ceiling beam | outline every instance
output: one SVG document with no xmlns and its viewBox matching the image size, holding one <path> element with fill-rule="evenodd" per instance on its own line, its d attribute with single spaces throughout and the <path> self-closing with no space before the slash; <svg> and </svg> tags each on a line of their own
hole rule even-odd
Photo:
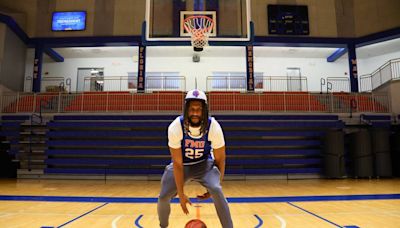
<svg viewBox="0 0 400 228">
<path fill-rule="evenodd" d="M 44 49 L 44 53 L 45 53 L 52 59 L 56 62 L 64 62 L 64 58 L 57 52 L 54 49 L 50 48 L 46 48 Z"/>
<path fill-rule="evenodd" d="M 334 62 L 345 54 L 347 53 L 347 48 L 338 48 L 337 50 L 328 57 L 327 58 L 327 62 Z"/>
</svg>

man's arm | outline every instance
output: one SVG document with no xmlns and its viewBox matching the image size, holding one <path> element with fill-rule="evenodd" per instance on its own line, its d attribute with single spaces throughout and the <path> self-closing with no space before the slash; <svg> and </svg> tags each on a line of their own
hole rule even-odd
<svg viewBox="0 0 400 228">
<path fill-rule="evenodd" d="M 173 171 L 178 195 L 182 209 L 185 214 L 188 214 L 188 210 L 186 206 L 187 203 L 191 204 L 190 200 L 188 198 L 184 193 L 184 181 L 183 162 L 181 148 L 171 148 L 170 146 L 170 151 L 173 162 Z"/>
<path fill-rule="evenodd" d="M 221 174 L 220 179 L 221 184 L 222 182 L 224 177 L 225 169 L 225 158 L 226 160 L 225 146 L 224 146 L 217 149 L 213 149 L 214 159 L 215 157 L 215 163 L 219 170 Z"/>
</svg>

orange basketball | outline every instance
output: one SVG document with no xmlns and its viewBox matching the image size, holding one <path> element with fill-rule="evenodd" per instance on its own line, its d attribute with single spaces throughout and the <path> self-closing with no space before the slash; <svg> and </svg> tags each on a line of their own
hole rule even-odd
<svg viewBox="0 0 400 228">
<path fill-rule="evenodd" d="M 189 221 L 188 221 L 185 226 L 185 228 L 207 228 L 206 224 L 202 221 L 198 219 L 193 219 Z"/>
</svg>

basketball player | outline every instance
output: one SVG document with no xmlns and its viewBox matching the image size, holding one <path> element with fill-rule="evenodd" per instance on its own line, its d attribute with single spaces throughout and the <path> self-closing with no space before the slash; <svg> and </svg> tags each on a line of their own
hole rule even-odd
<svg viewBox="0 0 400 228">
<path fill-rule="evenodd" d="M 232 228 L 233 226 L 228 204 L 223 194 L 221 185 L 220 184 L 223 178 L 225 169 L 225 143 L 223 134 L 220 124 L 213 118 L 209 117 L 208 110 L 207 98 L 204 92 L 197 90 L 192 90 L 187 93 L 185 100 L 184 115 L 176 118 L 170 125 L 168 129 L 168 144 L 172 158 L 172 163 L 166 167 L 161 181 L 161 191 L 158 200 L 158 212 L 160 227 L 167 227 L 170 213 L 170 202 L 172 198 L 178 195 L 181 207 L 184 213 L 188 214 L 187 204 L 191 204 L 190 200 L 184 192 L 184 183 L 191 180 L 198 182 L 208 190 L 205 194 L 197 197 L 200 199 L 206 199 L 212 196 L 218 216 L 223 228 Z"/>
</svg>

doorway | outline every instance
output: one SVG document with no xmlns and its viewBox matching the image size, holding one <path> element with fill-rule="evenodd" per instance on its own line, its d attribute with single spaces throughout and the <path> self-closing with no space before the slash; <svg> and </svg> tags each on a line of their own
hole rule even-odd
<svg viewBox="0 0 400 228">
<path fill-rule="evenodd" d="M 290 91 L 302 91 L 301 71 L 301 70 L 302 69 L 295 67 L 290 67 L 286 69 L 287 79 L 287 90 Z"/>
<path fill-rule="evenodd" d="M 77 92 L 90 91 L 103 91 L 104 89 L 104 68 L 98 68 L 94 67 L 92 68 L 78 68 L 77 81 Z"/>
</svg>

